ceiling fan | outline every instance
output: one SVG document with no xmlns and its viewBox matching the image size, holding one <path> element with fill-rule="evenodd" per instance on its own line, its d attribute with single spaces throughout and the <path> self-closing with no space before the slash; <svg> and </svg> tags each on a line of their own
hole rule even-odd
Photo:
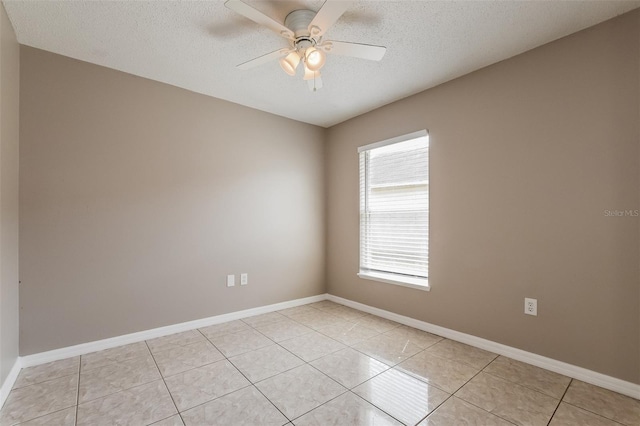
<svg viewBox="0 0 640 426">
<path fill-rule="evenodd" d="M 320 76 L 320 70 L 325 63 L 325 53 L 348 56 L 370 60 L 380 61 L 386 52 L 386 47 L 356 43 L 326 40 L 322 38 L 329 28 L 339 19 L 349 6 L 351 2 L 327 0 L 317 13 L 311 10 L 294 10 L 285 17 L 284 25 L 257 10 L 240 0 L 228 0 L 224 5 L 237 13 L 275 32 L 289 41 L 290 47 L 277 50 L 238 65 L 239 69 L 249 69 L 263 64 L 278 58 L 283 71 L 294 77 L 298 67 L 301 62 L 304 70 L 303 79 L 308 82 L 310 90 L 315 91 L 323 86 Z"/>
</svg>

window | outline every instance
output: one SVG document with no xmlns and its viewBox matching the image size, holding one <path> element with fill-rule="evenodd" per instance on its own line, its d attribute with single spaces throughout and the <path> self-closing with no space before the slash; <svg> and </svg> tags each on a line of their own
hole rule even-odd
<svg viewBox="0 0 640 426">
<path fill-rule="evenodd" d="M 416 288 L 428 289 L 429 203 L 429 144 L 427 131 L 420 131 L 415 133 L 361 147 L 359 149 L 360 175 L 360 271 L 358 275 L 363 278 L 403 285 Z"/>
</svg>

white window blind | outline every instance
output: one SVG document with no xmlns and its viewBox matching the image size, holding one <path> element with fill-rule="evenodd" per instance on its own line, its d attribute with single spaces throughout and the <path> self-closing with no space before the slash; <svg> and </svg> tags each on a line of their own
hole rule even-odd
<svg viewBox="0 0 640 426">
<path fill-rule="evenodd" d="M 429 219 L 429 144 L 426 130 L 394 139 L 365 146 L 359 149 L 360 173 L 360 273 L 381 276 L 402 282 L 404 278 L 414 285 L 427 285 L 428 273 Z"/>
</svg>

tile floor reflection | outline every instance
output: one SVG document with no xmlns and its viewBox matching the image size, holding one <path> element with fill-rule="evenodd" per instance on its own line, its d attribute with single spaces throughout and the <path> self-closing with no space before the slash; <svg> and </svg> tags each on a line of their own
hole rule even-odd
<svg viewBox="0 0 640 426">
<path fill-rule="evenodd" d="M 193 330 L 28 368 L 22 370 L 0 414 L 0 426 L 17 425 L 73 426 L 78 425 L 154 425 L 158 426 L 255 425 L 393 425 L 452 426 L 465 425 L 640 426 L 640 401 L 542 369 L 409 327 L 328 301 L 310 304 Z"/>
</svg>

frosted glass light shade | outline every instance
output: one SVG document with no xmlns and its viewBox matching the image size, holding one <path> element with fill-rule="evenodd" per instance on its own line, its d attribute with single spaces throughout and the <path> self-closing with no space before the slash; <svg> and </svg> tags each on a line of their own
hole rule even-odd
<svg viewBox="0 0 640 426">
<path fill-rule="evenodd" d="M 280 59 L 280 66 L 285 72 L 291 76 L 295 76 L 296 69 L 300 61 L 300 56 L 295 52 L 291 52 L 285 57 Z"/>
<path fill-rule="evenodd" d="M 320 76 L 320 72 L 311 70 L 305 64 L 303 81 L 304 80 L 312 80 L 315 78 L 319 78 Z"/>
<path fill-rule="evenodd" d="M 308 68 L 312 71 L 317 71 L 321 69 L 325 62 L 325 55 L 323 51 L 319 50 L 314 47 L 309 47 L 305 53 L 305 63 Z"/>
</svg>

